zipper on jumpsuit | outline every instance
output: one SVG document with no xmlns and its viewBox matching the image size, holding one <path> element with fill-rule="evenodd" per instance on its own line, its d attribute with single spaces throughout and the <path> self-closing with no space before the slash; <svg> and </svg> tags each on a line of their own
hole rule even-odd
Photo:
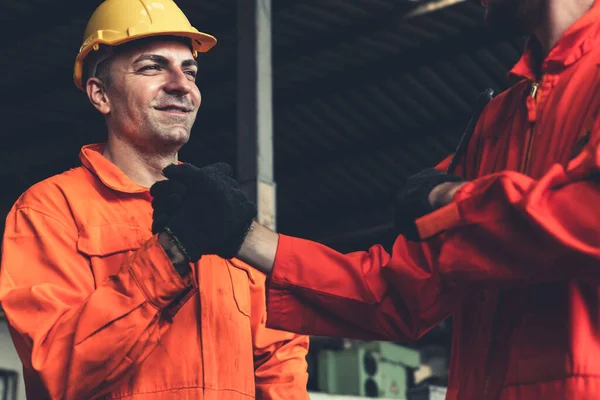
<svg viewBox="0 0 600 400">
<path fill-rule="evenodd" d="M 527 132 L 527 136 L 525 152 L 525 156 L 521 164 L 520 171 L 521 173 L 526 174 L 529 168 L 530 161 L 533 147 L 534 137 L 534 130 L 537 117 L 537 98 L 539 86 L 539 82 L 532 82 L 530 91 L 526 101 L 528 116 L 529 128 Z M 483 398 L 486 400 L 499 399 L 503 387 L 497 383 L 492 388 L 491 383 L 490 369 L 488 367 L 484 388 Z M 496 318 L 493 323 L 492 336 L 490 349 L 493 349 L 497 343 L 497 339 L 496 335 L 500 321 Z M 500 291 L 497 307 L 500 307 L 503 297 Z M 499 316 L 502 314 L 497 311 L 495 315 Z"/>
<path fill-rule="evenodd" d="M 537 118 L 536 113 L 537 115 L 536 105 L 537 107 L 537 97 L 539 86 L 539 82 L 533 82 L 531 88 L 527 101 L 531 103 L 531 105 L 528 104 L 528 119 L 530 124 L 528 132 L 528 137 L 525 156 L 524 161 L 521 167 L 520 173 L 527 174 L 529 167 L 533 145 L 534 135 L 534 129 Z"/>
</svg>

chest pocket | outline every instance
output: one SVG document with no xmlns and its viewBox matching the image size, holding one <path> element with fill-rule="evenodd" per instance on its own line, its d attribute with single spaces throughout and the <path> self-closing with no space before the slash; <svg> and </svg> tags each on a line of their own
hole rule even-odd
<svg viewBox="0 0 600 400">
<path fill-rule="evenodd" d="M 138 226 L 114 223 L 116 224 L 111 224 L 84 226 L 80 231 L 77 246 L 78 251 L 89 258 L 96 283 L 97 284 L 118 272 L 122 264 L 130 254 L 140 248 L 143 243 L 148 240 L 151 234 L 147 229 L 143 229 Z"/>
<path fill-rule="evenodd" d="M 239 311 L 248 317 L 250 317 L 251 312 L 250 285 L 255 283 L 251 269 L 246 265 L 237 260 L 226 261 L 236 305 Z"/>
</svg>

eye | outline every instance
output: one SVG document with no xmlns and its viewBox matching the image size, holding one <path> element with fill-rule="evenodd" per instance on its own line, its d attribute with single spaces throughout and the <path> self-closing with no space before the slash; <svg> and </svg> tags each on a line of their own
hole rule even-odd
<svg viewBox="0 0 600 400">
<path fill-rule="evenodd" d="M 147 65 L 139 69 L 138 71 L 141 72 L 153 70 L 157 71 L 161 70 L 161 67 L 159 65 L 155 64 L 150 64 L 152 65 Z"/>
<path fill-rule="evenodd" d="M 186 74 L 194 78 L 198 77 L 197 76 L 197 71 L 191 70 L 187 70 L 189 71 L 185 71 L 185 75 Z"/>
</svg>

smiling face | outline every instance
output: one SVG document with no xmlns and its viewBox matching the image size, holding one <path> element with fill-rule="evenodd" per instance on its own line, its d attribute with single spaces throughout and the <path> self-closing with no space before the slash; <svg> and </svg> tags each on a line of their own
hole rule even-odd
<svg viewBox="0 0 600 400">
<path fill-rule="evenodd" d="M 179 40 L 159 39 L 136 41 L 118 50 L 110 59 L 109 76 L 104 82 L 97 78 L 91 78 L 87 83 L 88 95 L 96 108 L 105 115 L 110 135 L 114 135 L 138 148 L 153 152 L 171 152 L 187 142 L 201 102 L 200 92 L 195 82 L 198 68 L 189 46 Z"/>
</svg>

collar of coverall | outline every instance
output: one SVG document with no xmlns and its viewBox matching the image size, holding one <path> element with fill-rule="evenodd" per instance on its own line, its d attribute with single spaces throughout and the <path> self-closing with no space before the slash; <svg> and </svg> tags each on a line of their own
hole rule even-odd
<svg viewBox="0 0 600 400">
<path fill-rule="evenodd" d="M 125 193 L 139 193 L 148 192 L 149 189 L 138 184 L 133 181 L 123 172 L 118 167 L 103 156 L 105 144 L 91 144 L 82 147 L 80 154 L 80 159 L 84 167 L 95 175 L 108 187 L 113 190 Z"/>
<path fill-rule="evenodd" d="M 561 37 L 545 59 L 542 66 L 542 73 L 557 73 L 575 62 L 597 45 L 600 40 L 600 1 L 595 1 L 590 10 L 569 27 Z M 532 80 L 536 80 L 534 51 L 534 46 L 538 46 L 536 37 L 530 37 L 527 44 L 524 52 L 521 58 L 508 74 L 509 79 L 517 79 L 524 78 Z"/>
</svg>

